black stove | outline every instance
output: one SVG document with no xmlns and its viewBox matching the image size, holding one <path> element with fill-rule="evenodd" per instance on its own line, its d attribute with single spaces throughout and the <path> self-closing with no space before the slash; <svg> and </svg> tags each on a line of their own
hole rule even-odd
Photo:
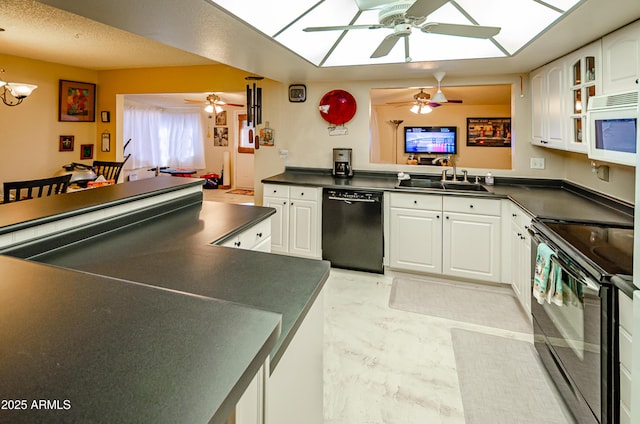
<svg viewBox="0 0 640 424">
<path fill-rule="evenodd" d="M 602 280 L 613 275 L 633 275 L 633 247 L 634 231 L 632 227 L 628 227 L 605 224 L 549 220 L 543 219 L 538 221 L 541 225 L 534 225 L 537 230 L 543 233 L 559 248 L 567 254 L 582 267 L 594 276 L 599 276 L 598 280 Z"/>
</svg>

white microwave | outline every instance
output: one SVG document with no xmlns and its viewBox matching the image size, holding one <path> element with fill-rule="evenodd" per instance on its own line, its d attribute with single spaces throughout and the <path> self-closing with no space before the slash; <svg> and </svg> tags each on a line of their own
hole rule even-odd
<svg viewBox="0 0 640 424">
<path fill-rule="evenodd" d="M 638 91 L 630 91 L 615 94 L 596 96 L 589 99 L 587 114 L 587 137 L 588 155 L 590 159 L 632 166 L 636 166 L 636 149 L 638 133 L 638 117 L 639 113 L 638 100 Z"/>
</svg>

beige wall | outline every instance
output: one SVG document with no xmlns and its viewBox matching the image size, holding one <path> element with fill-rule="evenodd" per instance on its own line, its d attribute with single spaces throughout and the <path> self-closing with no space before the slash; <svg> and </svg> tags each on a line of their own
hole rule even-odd
<svg viewBox="0 0 640 424">
<path fill-rule="evenodd" d="M 98 142 L 100 133 L 107 129 L 114 136 L 117 128 L 116 94 L 179 92 L 242 92 L 246 84 L 244 72 L 222 65 L 95 72 L 77 68 L 9 56 L 0 55 L 7 79 L 34 83 L 40 86 L 22 105 L 11 108 L 0 104 L 0 120 L 3 130 L 0 136 L 1 156 L 0 181 L 35 178 L 50 176 L 65 163 L 79 160 L 79 144 Z M 287 84 L 264 80 L 262 85 L 264 103 L 263 120 L 268 121 L 275 132 L 275 147 L 263 147 L 255 153 L 256 200 L 261 199 L 260 180 L 283 170 L 287 166 L 331 169 L 331 150 L 336 147 L 351 147 L 354 152 L 354 166 L 356 170 L 396 171 L 415 172 L 416 166 L 370 163 L 369 93 L 371 88 L 412 87 L 434 84 L 430 73 L 425 72 L 424 77 L 411 80 L 307 83 L 308 95 L 305 103 L 289 103 L 287 95 Z M 498 75 L 469 78 L 447 78 L 448 85 L 512 84 L 512 92 L 512 169 L 469 168 L 470 175 L 492 172 L 496 175 L 547 178 L 564 178 L 624 200 L 634 201 L 634 167 L 611 166 L 610 182 L 601 182 L 591 171 L 586 155 L 573 155 L 533 146 L 529 142 L 531 135 L 530 121 L 531 109 L 527 79 L 524 75 L 524 90 L 520 96 L 520 75 Z M 98 83 L 96 110 L 111 110 L 112 123 L 62 123 L 57 121 L 58 79 Z M 358 104 L 356 115 L 346 126 L 349 134 L 342 136 L 331 136 L 318 110 L 319 101 L 324 94 L 333 89 L 345 89 L 354 96 Z M 58 135 L 75 135 L 76 150 L 72 153 L 58 153 Z M 123 144 L 123 140 L 115 140 L 111 153 L 105 154 L 96 149 L 97 159 L 112 159 Z M 545 158 L 546 170 L 531 170 L 529 164 L 532 157 Z M 439 173 L 438 167 L 419 167 L 430 173 Z M 280 150 L 288 150 L 288 157 L 280 158 Z"/>
</svg>

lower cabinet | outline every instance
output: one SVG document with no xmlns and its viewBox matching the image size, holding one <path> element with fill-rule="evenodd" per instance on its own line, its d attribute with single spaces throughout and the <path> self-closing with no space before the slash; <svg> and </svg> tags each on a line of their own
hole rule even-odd
<svg viewBox="0 0 640 424">
<path fill-rule="evenodd" d="M 390 231 L 390 267 L 400 270 L 425 272 L 492 282 L 500 282 L 500 222 L 501 200 L 464 197 L 399 193 L 390 193 Z"/>
<path fill-rule="evenodd" d="M 271 253 L 271 219 L 269 218 L 261 222 L 220 244 L 223 246 L 264 252 Z"/>
<path fill-rule="evenodd" d="M 509 215 L 510 230 L 509 245 L 511 253 L 511 265 L 509 282 L 522 306 L 529 317 L 531 312 L 531 267 L 532 263 L 531 240 L 528 231 L 531 221 L 531 217 L 525 212 L 517 206 L 511 203 L 508 213 Z"/>
<path fill-rule="evenodd" d="M 275 208 L 276 212 L 272 217 L 271 233 L 272 237 L 271 244 L 271 251 L 275 253 L 282 253 L 305 257 L 316 258 L 321 258 L 320 239 L 320 230 L 321 224 L 319 203 L 321 198 L 322 188 L 265 184 L 264 189 L 263 206 Z"/>
</svg>

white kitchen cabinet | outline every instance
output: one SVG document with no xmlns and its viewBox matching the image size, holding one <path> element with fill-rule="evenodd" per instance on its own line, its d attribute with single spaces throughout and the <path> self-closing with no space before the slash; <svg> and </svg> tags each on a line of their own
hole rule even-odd
<svg viewBox="0 0 640 424">
<path fill-rule="evenodd" d="M 600 94 L 602 69 L 601 60 L 601 41 L 596 41 L 566 56 L 565 61 L 567 72 L 568 93 L 567 104 L 568 121 L 565 148 L 569 151 L 587 153 L 588 147 L 586 141 L 586 116 L 589 98 Z"/>
<path fill-rule="evenodd" d="M 640 21 L 636 21 L 602 38 L 603 68 L 602 94 L 612 94 L 625 91 L 631 91 L 637 88 L 635 81 L 640 77 Z"/>
<path fill-rule="evenodd" d="M 566 125 L 565 121 L 567 117 L 565 113 L 566 98 L 565 87 L 565 76 L 564 61 L 559 59 L 533 72 L 530 77 L 531 81 L 532 113 L 532 144 L 554 148 L 565 149 L 565 137 L 564 130 Z"/>
<path fill-rule="evenodd" d="M 394 269 L 446 275 L 455 277 L 494 282 L 500 282 L 500 261 L 501 207 L 500 200 L 450 196 L 402 193 L 391 193 L 390 198 L 389 218 L 390 257 L 389 266 Z"/>
<path fill-rule="evenodd" d="M 520 303 L 529 317 L 531 312 L 531 239 L 528 232 L 531 222 L 531 216 L 514 204 L 511 204 L 509 210 L 510 235 L 509 242 L 509 249 L 511 253 L 510 260 L 511 265 L 509 281 Z"/>
<path fill-rule="evenodd" d="M 442 273 L 442 196 L 434 195 L 406 194 L 392 193 L 390 197 L 391 204 L 390 213 L 390 267 L 399 269 L 431 273 Z"/>
<path fill-rule="evenodd" d="M 265 424 L 265 409 L 266 383 L 268 364 L 267 360 L 265 364 L 260 368 L 236 405 L 234 413 L 224 424 Z"/>
<path fill-rule="evenodd" d="M 268 218 L 235 236 L 227 240 L 221 244 L 223 246 L 250 250 L 267 252 L 271 252 L 271 220 Z"/>
<path fill-rule="evenodd" d="M 305 257 L 320 258 L 320 228 L 321 224 L 320 211 L 321 188 L 265 184 L 264 189 L 263 206 L 276 208 L 276 213 L 272 216 L 271 233 L 271 251 L 275 253 L 282 253 Z"/>
<path fill-rule="evenodd" d="M 464 197 L 444 196 L 443 201 L 443 267 L 442 272 L 446 275 L 500 283 L 500 260 L 501 248 L 500 244 L 501 206 L 500 200 Z"/>
</svg>

